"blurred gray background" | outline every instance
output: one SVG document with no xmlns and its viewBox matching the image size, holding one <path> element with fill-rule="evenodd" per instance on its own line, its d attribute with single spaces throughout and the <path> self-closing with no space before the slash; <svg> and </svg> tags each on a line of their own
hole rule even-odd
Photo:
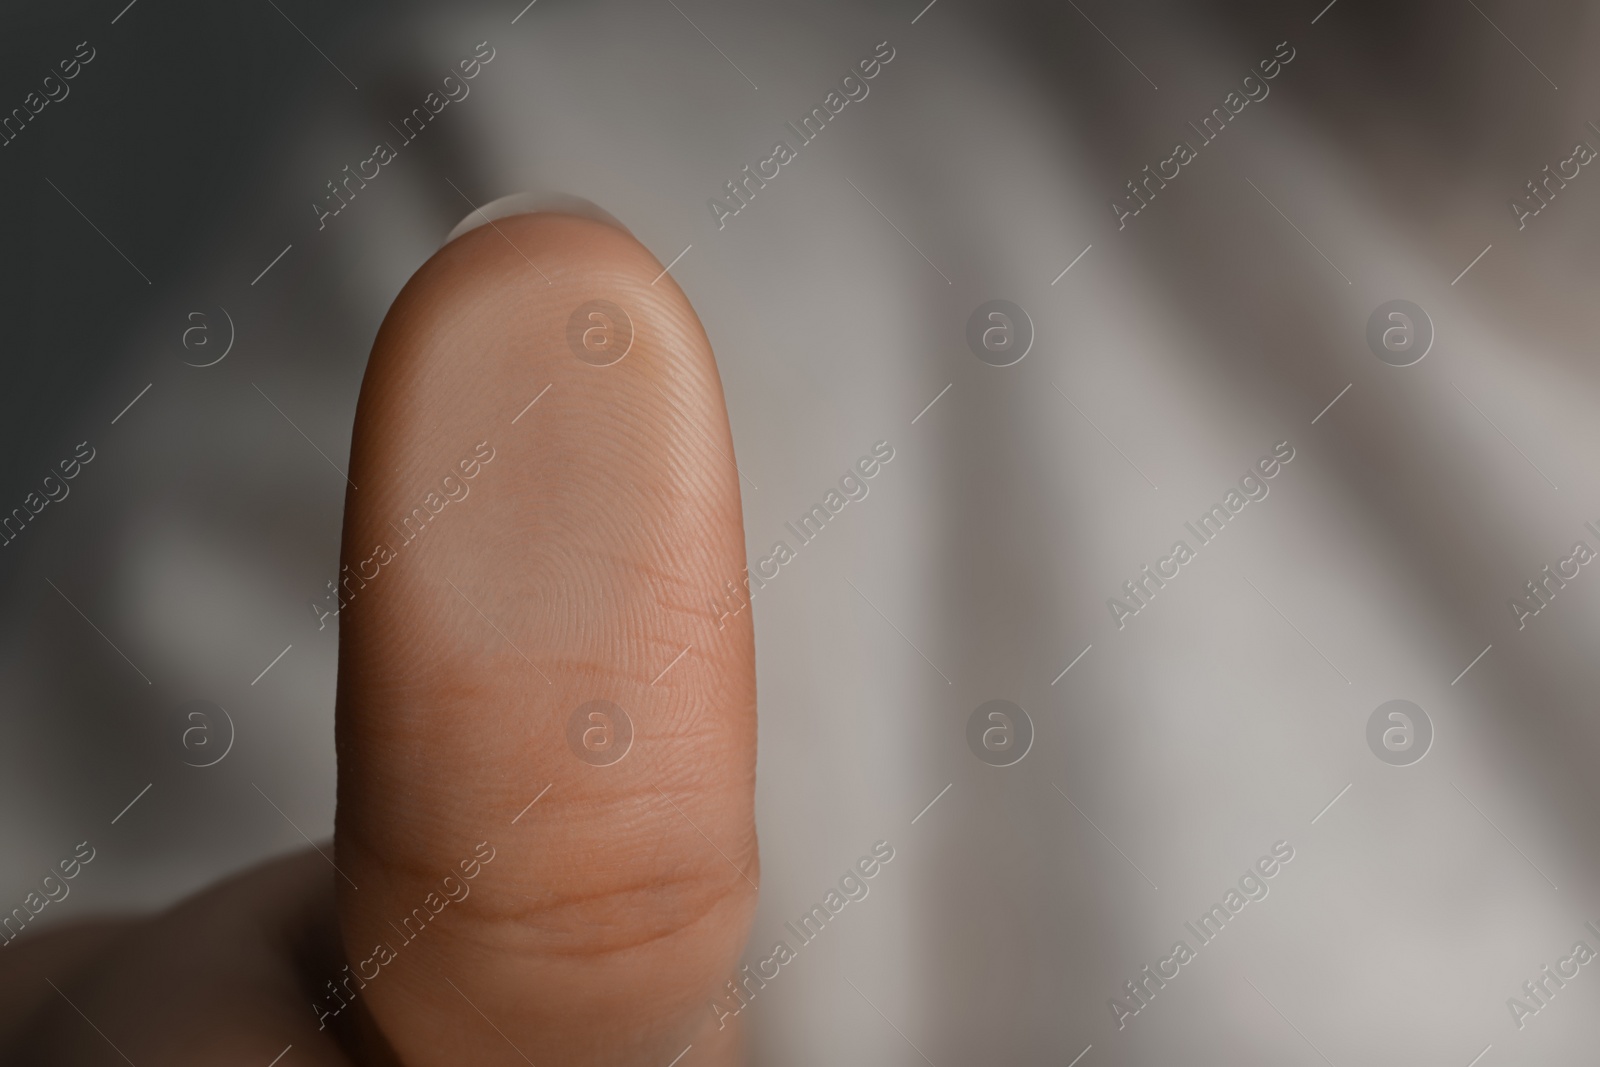
<svg viewBox="0 0 1600 1067">
<path fill-rule="evenodd" d="M 85 39 L 96 56 L 0 155 L 4 388 L 0 390 L 0 515 L 19 505 L 85 440 L 96 457 L 0 554 L 0 910 L 9 910 L 82 839 L 99 854 L 41 923 L 167 904 L 242 865 L 332 831 L 335 631 L 309 608 L 335 573 L 350 424 L 368 347 L 391 298 L 472 206 L 526 190 L 591 198 L 673 266 L 717 348 L 742 470 L 752 560 L 880 439 L 896 458 L 757 600 L 763 896 L 748 958 L 755 960 L 878 838 L 897 859 L 744 1013 L 761 1064 L 1057 1063 L 1551 1064 L 1591 1055 L 1600 979 L 1587 965 L 1519 1028 L 1506 1002 L 1599 924 L 1595 689 L 1600 580 L 1585 567 L 1522 629 L 1507 602 L 1581 541 L 1600 550 L 1595 289 L 1600 178 L 1583 167 L 1521 231 L 1507 202 L 1583 141 L 1600 148 L 1600 8 L 1580 3 L 1426 2 L 734 3 L 716 0 L 435 4 L 78 0 L 0 14 L 0 109 L 13 108 Z M 1281 440 L 1296 458 L 1122 630 L 1105 604 Z M 1123 1029 L 1110 1003 L 1279 840 L 1295 859 Z M 721 231 L 706 204 L 884 40 L 896 58 Z M 470 89 L 320 231 L 311 204 L 483 40 L 496 52 Z M 1109 206 L 1285 40 L 1295 59 L 1121 231 Z M 1037 335 L 1025 360 L 996 369 L 967 348 L 968 316 L 995 297 L 1023 307 Z M 1368 350 L 1368 316 L 1392 298 L 1420 304 L 1437 333 L 1426 359 L 1397 369 Z M 1036 739 L 1015 766 L 988 766 L 965 741 L 972 710 L 999 697 L 1027 710 Z M 1435 733 L 1424 759 L 1394 767 L 1368 747 L 1368 717 L 1397 697 L 1422 707 Z M 227 710 L 197 735 L 185 701 Z"/>
</svg>

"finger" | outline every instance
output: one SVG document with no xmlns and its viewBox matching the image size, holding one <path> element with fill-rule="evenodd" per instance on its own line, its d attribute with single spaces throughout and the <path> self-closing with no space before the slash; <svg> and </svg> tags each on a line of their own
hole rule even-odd
<svg viewBox="0 0 1600 1067">
<path fill-rule="evenodd" d="M 218 1063 L 265 1064 L 282 1054 L 282 1067 L 348 1067 L 351 1063 L 330 1030 L 321 1029 L 309 1006 L 316 987 L 341 975 L 332 871 L 323 855 L 307 851 L 263 864 L 187 900 L 157 919 L 126 922 L 88 967 L 75 967 L 67 956 L 44 961 L 30 977 L 49 999 L 0 1058 L 4 1063 L 82 1067 L 158 1063 L 175 1067 L 204 1067 Z"/>
<path fill-rule="evenodd" d="M 748 610 L 720 617 L 721 587 L 745 572 L 738 477 L 716 366 L 699 319 L 656 259 L 620 228 L 567 215 L 535 214 L 501 219 L 450 242 L 409 281 L 378 332 L 357 412 L 341 571 L 337 845 L 344 946 L 362 981 L 356 999 L 406 1064 L 665 1064 L 692 1042 L 698 1063 L 714 1063 L 732 1047 L 709 1005 L 730 977 L 750 923 L 758 874 L 753 809 L 755 738 L 753 642 Z"/>
<path fill-rule="evenodd" d="M 2 946 L 8 951 L 0 955 L 0 1047 L 57 995 L 40 976 L 47 975 L 59 984 L 64 984 L 98 962 L 121 935 L 138 924 L 136 919 L 96 919 L 38 932 L 15 943 L 7 942 Z"/>
</svg>

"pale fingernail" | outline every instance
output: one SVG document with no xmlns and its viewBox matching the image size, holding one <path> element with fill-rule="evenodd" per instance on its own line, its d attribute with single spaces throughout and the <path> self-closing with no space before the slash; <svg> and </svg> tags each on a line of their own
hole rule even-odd
<svg viewBox="0 0 1600 1067">
<path fill-rule="evenodd" d="M 631 231 L 616 218 L 589 200 L 564 194 L 554 193 L 524 192 L 501 197 L 472 211 L 451 230 L 443 244 L 449 243 L 462 235 L 491 221 L 514 215 L 544 212 L 587 218 L 610 225 L 631 235 Z"/>
</svg>

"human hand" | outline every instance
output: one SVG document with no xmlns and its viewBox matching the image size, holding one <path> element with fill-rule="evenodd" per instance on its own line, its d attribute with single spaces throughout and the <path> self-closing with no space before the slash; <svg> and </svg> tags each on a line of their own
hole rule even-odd
<svg viewBox="0 0 1600 1067">
<path fill-rule="evenodd" d="M 734 971 L 753 916 L 759 872 L 753 810 L 756 722 L 751 614 L 721 614 L 722 588 L 745 574 L 738 478 L 719 379 L 705 332 L 676 283 L 631 235 L 592 219 L 543 213 L 500 219 L 451 241 L 410 279 L 378 332 L 356 416 L 343 538 L 337 728 L 339 777 L 335 843 L 247 871 L 156 918 L 45 934 L 11 945 L 0 959 L 0 989 L 18 992 L 0 1023 L 8 1064 L 264 1064 L 289 1045 L 278 1066 L 372 1064 L 667 1064 L 692 1044 L 694 1065 L 736 1062 L 737 1027 L 707 1009 Z M 585 338 L 582 306 L 599 299 L 624 310 L 632 340 L 621 360 L 600 367 L 622 336 Z M 624 758 L 580 756 L 602 742 L 615 755 L 622 723 L 575 712 L 596 699 L 625 708 L 633 736 Z"/>
</svg>

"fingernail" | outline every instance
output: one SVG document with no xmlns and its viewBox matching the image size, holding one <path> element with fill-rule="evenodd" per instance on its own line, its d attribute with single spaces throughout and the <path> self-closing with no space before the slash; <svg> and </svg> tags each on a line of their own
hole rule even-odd
<svg viewBox="0 0 1600 1067">
<path fill-rule="evenodd" d="M 448 244 L 462 235 L 491 221 L 514 215 L 544 212 L 587 218 L 610 225 L 631 235 L 631 231 L 616 218 L 589 200 L 564 194 L 525 192 L 502 197 L 472 211 L 451 230 L 443 244 Z"/>
</svg>

